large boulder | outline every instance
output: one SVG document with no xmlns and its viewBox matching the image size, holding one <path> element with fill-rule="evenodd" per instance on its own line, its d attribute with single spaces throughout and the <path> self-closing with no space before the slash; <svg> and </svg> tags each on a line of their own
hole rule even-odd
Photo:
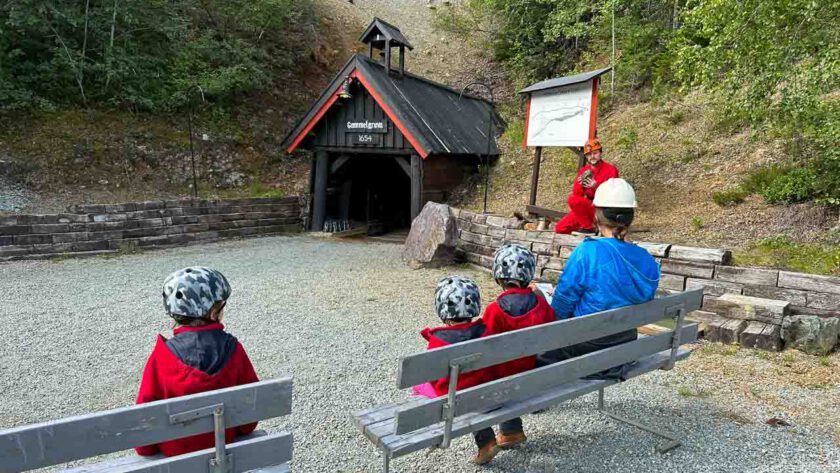
<svg viewBox="0 0 840 473">
<path fill-rule="evenodd" d="M 403 261 L 414 269 L 444 266 L 453 261 L 457 239 L 457 229 L 456 220 L 448 205 L 428 202 L 412 223 L 411 229 L 403 249 L 402 256 Z"/>
<path fill-rule="evenodd" d="M 792 347 L 813 355 L 824 355 L 831 351 L 838 341 L 838 334 L 840 334 L 840 318 L 823 318 L 813 315 L 792 315 L 784 318 L 782 325 L 781 335 L 788 347 Z"/>
</svg>

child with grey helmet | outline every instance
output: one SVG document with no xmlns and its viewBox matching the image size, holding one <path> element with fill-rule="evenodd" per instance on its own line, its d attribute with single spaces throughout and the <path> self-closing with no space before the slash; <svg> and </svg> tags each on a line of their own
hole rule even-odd
<svg viewBox="0 0 840 473">
<path fill-rule="evenodd" d="M 487 335 L 487 327 L 478 317 L 481 312 L 481 303 L 479 289 L 472 280 L 459 276 L 451 276 L 439 280 L 435 293 L 435 311 L 444 325 L 439 327 L 422 329 L 421 334 L 428 342 L 427 350 L 480 338 Z M 479 452 L 473 460 L 474 464 L 484 464 L 491 460 L 495 454 L 495 436 L 491 427 L 474 433 Z M 458 377 L 457 390 L 468 388 L 492 380 L 495 373 L 494 366 L 463 373 Z M 431 398 L 447 395 L 449 378 L 446 377 L 414 388 L 413 393 Z"/>
<path fill-rule="evenodd" d="M 138 404 L 214 390 L 256 382 L 258 378 L 246 352 L 236 338 L 224 331 L 224 327 L 221 323 L 225 305 L 232 291 L 227 279 L 218 271 L 201 267 L 190 267 L 172 273 L 165 279 L 162 293 L 164 310 L 174 321 L 174 336 L 168 339 L 158 335 L 156 344 L 145 366 L 137 399 Z M 135 448 L 139 455 L 150 455 L 161 453 L 166 456 L 173 456 L 213 447 L 215 435 L 211 432 L 190 437 Z M 226 443 L 233 442 L 236 436 L 249 434 L 255 429 L 256 423 L 226 429 Z"/>
<path fill-rule="evenodd" d="M 497 250 L 494 257 L 493 276 L 504 292 L 486 307 L 482 319 L 487 327 L 488 334 L 498 334 L 552 322 L 556 320 L 554 312 L 546 300 L 532 290 L 529 286 L 536 273 L 536 257 L 527 247 L 513 243 L 506 243 Z M 493 443 L 500 449 L 512 448 L 526 441 L 521 419 L 515 418 L 501 424 L 499 436 L 494 438 Z M 495 366 L 495 378 L 502 378 L 535 368 L 536 356 L 531 356 L 509 361 Z"/>
</svg>

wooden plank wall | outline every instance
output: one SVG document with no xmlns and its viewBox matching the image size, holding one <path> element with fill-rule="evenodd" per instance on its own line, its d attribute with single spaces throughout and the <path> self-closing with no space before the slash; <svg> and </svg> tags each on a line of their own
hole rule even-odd
<svg viewBox="0 0 840 473">
<path fill-rule="evenodd" d="M 390 149 L 413 150 L 411 146 L 394 124 L 374 100 L 372 96 L 362 87 L 356 87 L 351 98 L 338 101 L 327 113 L 314 129 L 316 146 L 332 148 L 380 149 Z M 384 120 L 388 125 L 388 133 L 384 134 L 381 144 L 365 145 L 351 144 L 348 134 L 344 132 L 341 124 L 349 120 L 356 121 L 365 119 L 370 120 Z"/>
</svg>

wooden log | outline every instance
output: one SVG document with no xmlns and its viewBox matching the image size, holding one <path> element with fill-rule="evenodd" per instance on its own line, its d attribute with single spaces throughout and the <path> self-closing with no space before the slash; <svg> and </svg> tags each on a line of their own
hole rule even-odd
<svg viewBox="0 0 840 473">
<path fill-rule="evenodd" d="M 780 326 L 753 321 L 748 324 L 739 337 L 740 346 L 747 348 L 760 349 L 770 351 L 781 351 L 782 342 L 780 332 Z"/>
<path fill-rule="evenodd" d="M 719 297 L 704 296 L 704 309 L 732 319 L 738 319 L 750 321 L 758 321 L 777 325 L 781 325 L 782 319 L 790 313 L 790 303 L 786 301 L 778 301 L 734 294 L 724 294 Z"/>
<path fill-rule="evenodd" d="M 806 306 L 819 309 L 830 310 L 840 310 L 840 294 L 831 294 L 827 293 L 809 292 L 806 297 Z"/>
<path fill-rule="evenodd" d="M 329 154 L 325 151 L 316 151 L 315 155 L 314 192 L 312 222 L 310 230 L 315 231 L 322 231 L 326 217 L 327 191 L 328 176 L 329 170 Z"/>
<path fill-rule="evenodd" d="M 540 217 L 546 217 L 553 220 L 557 220 L 561 219 L 567 215 L 568 213 L 552 209 L 541 207 L 534 205 L 527 205 L 526 210 L 529 215 Z"/>
<path fill-rule="evenodd" d="M 730 344 L 737 343 L 741 334 L 747 326 L 748 322 L 744 320 L 730 319 L 721 318 L 721 319 L 710 322 L 708 326 L 708 330 L 706 334 L 706 339 L 713 342 L 718 342 L 726 344 Z"/>
<path fill-rule="evenodd" d="M 645 249 L 649 253 L 653 256 L 658 257 L 668 257 L 669 251 L 672 245 L 670 244 L 653 243 L 645 242 L 633 242 L 637 245 Z"/>
<path fill-rule="evenodd" d="M 672 259 L 694 262 L 721 264 L 728 264 L 731 259 L 731 253 L 729 250 L 705 248 L 700 248 L 672 245 L 669 252 L 669 258 Z"/>
<path fill-rule="evenodd" d="M 743 294 L 747 296 L 764 298 L 768 299 L 783 300 L 790 302 L 792 305 L 805 306 L 807 305 L 806 296 L 807 292 L 798 290 L 764 286 L 747 286 L 743 288 Z"/>
<path fill-rule="evenodd" d="M 714 265 L 676 261 L 669 259 L 663 259 L 661 262 L 661 269 L 663 273 L 673 274 L 706 279 L 712 279 L 714 272 Z"/>
<path fill-rule="evenodd" d="M 677 291 L 681 291 L 685 290 L 686 277 L 685 276 L 666 274 L 661 274 L 660 279 L 659 287 L 665 289 Z"/>
<path fill-rule="evenodd" d="M 695 278 L 688 278 L 686 281 L 686 290 L 703 289 L 705 295 L 720 296 L 726 293 L 742 294 L 743 288 L 741 285 L 724 281 Z"/>
<path fill-rule="evenodd" d="M 747 285 L 776 286 L 779 278 L 779 271 L 766 269 L 744 267 L 724 266 L 717 265 L 715 270 L 714 279 Z"/>
<path fill-rule="evenodd" d="M 800 289 L 810 291 L 836 294 L 840 294 L 840 277 L 835 277 L 780 271 L 778 285 L 783 288 Z"/>
</svg>

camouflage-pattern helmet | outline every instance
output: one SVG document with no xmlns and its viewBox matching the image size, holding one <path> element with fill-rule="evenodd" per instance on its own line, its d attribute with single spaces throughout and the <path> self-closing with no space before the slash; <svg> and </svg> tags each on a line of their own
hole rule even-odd
<svg viewBox="0 0 840 473">
<path fill-rule="evenodd" d="M 536 259 L 533 253 L 528 249 L 521 245 L 513 243 L 506 243 L 497 250 L 494 257 L 493 271 L 493 275 L 496 280 L 512 280 L 517 281 L 526 285 L 532 281 L 535 275 L 536 267 Z"/>
<path fill-rule="evenodd" d="M 437 314 L 442 321 L 457 319 L 470 319 L 476 317 L 480 314 L 481 306 L 479 287 L 472 280 L 458 276 L 451 276 L 441 279 L 438 283 L 435 295 L 435 305 Z"/>
<path fill-rule="evenodd" d="M 203 318 L 208 314 L 213 305 L 230 297 L 232 290 L 230 285 L 224 276 L 218 271 L 202 267 L 190 267 L 173 272 L 164 280 L 163 295 L 163 303 L 165 311 L 172 317 Z"/>
</svg>

